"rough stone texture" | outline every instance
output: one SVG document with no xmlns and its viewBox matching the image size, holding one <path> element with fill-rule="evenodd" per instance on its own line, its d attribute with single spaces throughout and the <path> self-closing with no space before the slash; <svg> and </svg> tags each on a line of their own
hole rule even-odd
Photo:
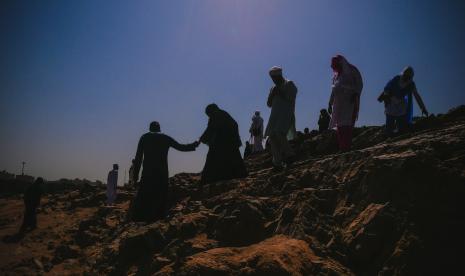
<svg viewBox="0 0 465 276">
<path fill-rule="evenodd" d="M 115 208 L 103 208 L 102 191 L 53 195 L 40 209 L 47 215 L 62 212 L 69 215 L 86 209 L 86 217 L 70 224 L 68 228 L 49 229 L 37 243 L 43 243 L 46 252 L 51 251 L 50 259 L 29 257 L 3 266 L 1 271 L 14 271 L 18 273 L 33 273 L 46 268 L 53 273 L 60 272 L 119 275 L 123 274 L 154 275 L 455 275 L 463 269 L 465 238 L 465 137 L 465 107 L 461 106 L 443 115 L 417 119 L 411 133 L 387 139 L 381 127 L 364 127 L 354 130 L 354 149 L 345 153 L 338 153 L 333 132 L 303 136 L 292 143 L 299 157 L 291 167 L 281 172 L 272 172 L 270 155 L 266 153 L 251 156 L 246 162 L 250 175 L 244 179 L 218 182 L 198 188 L 199 174 L 180 174 L 170 179 L 169 215 L 166 219 L 150 224 L 126 223 L 125 216 L 133 190 L 126 190 Z M 6 225 L 10 222 L 2 217 L 1 222 Z"/>
</svg>

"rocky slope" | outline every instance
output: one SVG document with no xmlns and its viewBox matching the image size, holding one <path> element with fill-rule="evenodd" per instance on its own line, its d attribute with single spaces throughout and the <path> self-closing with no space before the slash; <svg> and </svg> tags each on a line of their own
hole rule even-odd
<svg viewBox="0 0 465 276">
<path fill-rule="evenodd" d="M 386 140 L 381 127 L 365 127 L 355 130 L 354 149 L 345 153 L 337 153 L 334 132 L 298 138 L 294 145 L 298 153 L 298 159 L 287 171 L 272 172 L 270 157 L 267 153 L 252 156 L 247 162 L 250 173 L 248 178 L 215 183 L 198 189 L 197 183 L 199 176 L 195 174 L 179 174 L 171 179 L 170 207 L 169 218 L 149 225 L 125 222 L 125 215 L 134 191 L 122 190 L 116 208 L 103 207 L 104 192 L 94 188 L 46 196 L 39 215 L 39 229 L 30 233 L 18 243 L 2 243 L 1 264 L 1 274 L 45 273 L 165 275 L 447 275 L 463 271 L 465 236 L 465 128 L 465 107 L 461 106 L 441 116 L 417 120 L 412 133 Z M 11 234 L 20 222 L 20 198 L 8 197 L 0 200 L 0 234 Z"/>
</svg>

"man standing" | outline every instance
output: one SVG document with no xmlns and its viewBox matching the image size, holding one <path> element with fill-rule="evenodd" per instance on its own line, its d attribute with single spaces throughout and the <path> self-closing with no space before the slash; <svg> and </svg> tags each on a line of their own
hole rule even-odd
<svg viewBox="0 0 465 276">
<path fill-rule="evenodd" d="M 37 226 L 37 217 L 36 219 L 37 214 L 36 210 L 40 203 L 41 198 L 42 194 L 42 187 L 44 183 L 43 178 L 39 177 L 29 186 L 28 186 L 24 194 L 24 198 L 25 210 L 22 225 L 20 229 L 20 233 L 24 233 L 28 230 L 34 230 Z"/>
<path fill-rule="evenodd" d="M 168 188 L 168 179 L 169 175 L 168 168 L 168 162 L 167 158 L 169 149 L 172 147 L 180 151 L 194 151 L 200 142 L 196 142 L 189 144 L 180 144 L 170 137 L 164 134 L 160 133 L 160 125 L 157 121 L 150 124 L 150 131 L 141 137 L 138 144 L 134 165 L 133 183 L 137 183 L 140 168 L 143 161 L 143 168 L 140 185 L 135 199 L 131 207 L 130 218 L 135 221 L 139 221 L 152 222 L 164 218 L 166 214 L 166 204 Z"/>
<path fill-rule="evenodd" d="M 107 197 L 107 205 L 112 206 L 114 205 L 114 201 L 116 200 L 117 191 L 118 171 L 119 167 L 118 164 L 113 164 L 113 169 L 108 173 L 107 180 L 107 189 L 106 193 Z"/>
<path fill-rule="evenodd" d="M 134 165 L 135 159 L 132 159 L 131 164 L 129 171 L 129 179 L 128 181 L 129 187 L 134 187 L 136 183 L 133 182 L 134 176 Z"/>
<path fill-rule="evenodd" d="M 252 152 L 254 153 L 263 151 L 263 143 L 262 145 L 263 137 L 263 133 L 264 129 L 263 124 L 263 119 L 260 115 L 260 111 L 256 111 L 253 117 L 252 118 L 252 123 L 250 128 L 249 131 L 253 139 L 253 148 Z"/>
<path fill-rule="evenodd" d="M 246 177 L 247 173 L 244 162 L 239 149 L 242 144 L 239 134 L 238 125 L 234 119 L 225 111 L 220 109 L 216 104 L 211 104 L 206 107 L 205 112 L 209 119 L 207 128 L 200 138 L 200 142 L 208 145 L 209 149 L 204 167 L 202 173 L 201 180 L 201 184 L 204 184 L 224 180 Z"/>
<path fill-rule="evenodd" d="M 287 140 L 287 136 L 290 131 L 295 130 L 295 103 L 297 92 L 297 88 L 293 82 L 284 78 L 282 74 L 282 68 L 274 66 L 270 69 L 269 73 L 271 78 L 275 85 L 271 89 L 268 98 L 267 105 L 271 108 L 271 112 L 265 134 L 265 136 L 269 136 L 273 158 L 273 164 L 276 169 L 282 169 L 290 162 L 294 154 Z"/>
</svg>

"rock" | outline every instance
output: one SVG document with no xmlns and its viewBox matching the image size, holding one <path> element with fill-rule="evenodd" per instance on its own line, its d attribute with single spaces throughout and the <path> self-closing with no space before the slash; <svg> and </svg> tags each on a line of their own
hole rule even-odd
<svg viewBox="0 0 465 276">
<path fill-rule="evenodd" d="M 388 256 L 383 256 L 383 250 L 391 251 L 396 239 L 396 222 L 393 214 L 389 213 L 388 208 L 388 204 L 376 204 L 372 203 L 365 208 L 346 228 L 344 236 L 344 240 L 349 250 L 349 258 L 357 271 L 358 265 L 362 266 L 365 271 L 371 266 L 381 265 L 378 259 L 380 258 L 384 259 Z M 375 266 L 373 269 L 377 269 Z"/>
<path fill-rule="evenodd" d="M 224 245 L 232 245 L 237 246 L 246 245 L 261 240 L 265 235 L 265 223 L 264 216 L 260 210 L 251 202 L 246 201 L 244 202 L 239 202 L 233 209 L 231 208 L 227 209 L 223 215 L 218 220 L 214 228 L 214 237 Z"/>
<path fill-rule="evenodd" d="M 164 233 L 167 229 L 160 223 L 154 223 L 140 228 L 131 230 L 123 234 L 119 247 L 119 262 L 130 262 L 140 257 L 151 253 L 155 250 L 160 250 L 167 244 L 167 240 L 165 238 Z"/>
<path fill-rule="evenodd" d="M 100 207 L 105 199 L 104 188 L 95 186 L 69 187 L 59 193 L 45 196 L 41 210 L 53 210 L 49 214 L 39 213 L 39 230 L 20 237 L 17 241 L 15 252 L 22 256 L 0 268 L 0 274 L 30 275 L 42 270 L 27 253 L 47 249 L 54 252 L 51 259 L 39 259 L 45 271 L 51 274 L 104 275 L 360 275 L 453 275 L 462 270 L 465 239 L 465 214 L 463 206 L 465 195 L 465 107 L 461 106 L 444 115 L 417 119 L 410 132 L 391 138 L 385 137 L 383 126 L 354 128 L 353 150 L 342 153 L 337 151 L 334 131 L 301 136 L 291 144 L 298 153 L 294 164 L 279 172 L 272 171 L 271 154 L 266 151 L 253 155 L 245 161 L 250 175 L 246 178 L 215 182 L 198 189 L 199 174 L 182 173 L 170 178 L 170 195 L 168 199 L 168 217 L 154 223 L 134 223 L 123 220 L 135 190 L 122 188 L 117 207 L 112 208 Z M 16 214 L 7 218 L 0 217 L 4 229 L 13 229 L 22 217 L 22 197 L 2 198 L 0 209 L 17 210 Z M 50 215 L 55 219 L 42 219 Z M 58 224 L 49 223 L 61 219 Z"/>
<path fill-rule="evenodd" d="M 54 258 L 52 259 L 52 263 L 56 265 L 68 259 L 77 258 L 79 255 L 79 251 L 75 248 L 71 247 L 67 245 L 60 245 L 55 249 Z"/>
<path fill-rule="evenodd" d="M 314 275 L 319 272 L 325 271 L 326 274 L 341 275 L 339 274 L 350 275 L 352 274 L 341 265 L 333 260 L 325 260 L 316 255 L 304 241 L 289 238 L 284 236 L 278 235 L 257 244 L 246 247 L 229 247 L 212 249 L 189 257 L 183 265 L 176 270 L 176 275 L 285 275 Z"/>
<path fill-rule="evenodd" d="M 41 261 L 35 258 L 33 258 L 33 261 L 36 266 L 39 270 L 44 270 L 44 266 Z"/>
</svg>

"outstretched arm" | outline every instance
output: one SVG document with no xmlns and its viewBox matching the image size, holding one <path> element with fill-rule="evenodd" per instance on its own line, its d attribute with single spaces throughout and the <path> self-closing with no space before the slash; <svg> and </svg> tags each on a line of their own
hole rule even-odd
<svg viewBox="0 0 465 276">
<path fill-rule="evenodd" d="M 143 156 L 143 137 L 141 137 L 139 141 L 136 153 L 134 164 L 133 179 L 132 179 L 135 184 L 138 180 L 140 167 L 141 167 Z"/>
<path fill-rule="evenodd" d="M 177 141 L 170 137 L 168 137 L 169 141 L 169 145 L 179 151 L 187 152 L 192 151 L 193 151 L 198 147 L 199 143 L 200 142 L 196 142 L 189 144 L 181 144 L 177 142 Z"/>
<path fill-rule="evenodd" d="M 428 112 L 421 97 L 416 88 L 413 90 L 413 94 L 416 100 L 422 111 L 422 113 L 423 113 L 427 116 L 428 116 Z"/>
</svg>

